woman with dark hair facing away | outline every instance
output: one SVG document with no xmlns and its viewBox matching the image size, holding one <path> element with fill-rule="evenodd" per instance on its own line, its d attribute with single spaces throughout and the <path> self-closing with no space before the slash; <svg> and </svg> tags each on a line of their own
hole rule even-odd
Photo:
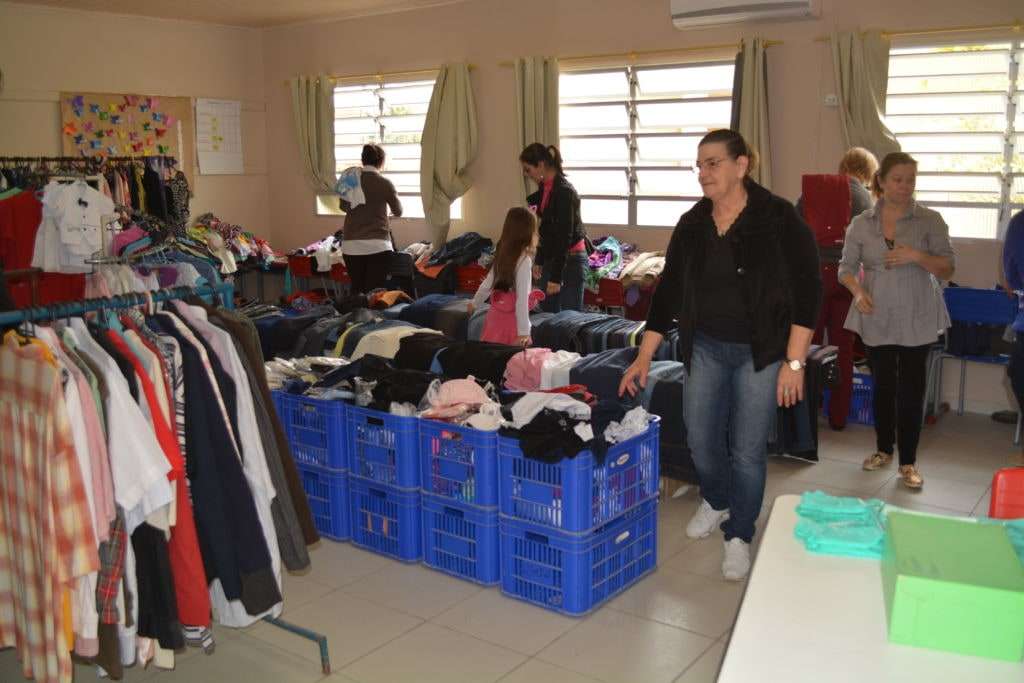
<svg viewBox="0 0 1024 683">
<path fill-rule="evenodd" d="M 947 225 L 939 213 L 916 203 L 914 197 L 917 163 L 908 153 L 896 152 L 885 156 L 872 182 L 872 190 L 879 199 L 875 206 L 854 218 L 847 231 L 839 271 L 839 281 L 849 289 L 854 298 L 844 327 L 860 335 L 866 347 L 874 384 L 873 403 L 877 450 L 863 462 L 863 470 L 877 470 L 892 463 L 894 446 L 899 446 L 899 476 L 906 487 L 919 490 L 924 482 L 916 467 L 916 453 L 922 424 L 929 349 L 951 324 L 939 280 L 948 280 L 954 273 L 955 259 Z M 863 282 L 857 276 L 863 269 Z"/>
<path fill-rule="evenodd" d="M 703 499 L 685 531 L 690 538 L 704 538 L 720 527 L 724 533 L 723 574 L 727 580 L 742 580 L 750 570 L 750 545 L 763 501 L 766 475 L 767 445 L 777 406 L 791 407 L 803 399 L 805 362 L 822 295 L 816 239 L 790 202 L 769 192 L 749 177 L 757 156 L 738 132 L 724 129 L 710 132 L 699 143 L 695 165 L 704 197 L 680 218 L 669 243 L 663 275 L 654 294 L 637 360 L 624 373 L 618 392 L 634 395 L 646 384 L 652 358 L 672 325 L 678 325 L 680 357 L 686 365 L 682 413 Z"/>
<path fill-rule="evenodd" d="M 563 172 L 561 155 L 556 147 L 533 142 L 523 150 L 519 158 L 525 175 L 538 184 L 539 189 L 527 198 L 528 204 L 535 209 L 540 220 L 539 231 L 539 245 L 532 274 L 548 296 L 544 308 L 552 313 L 562 310 L 581 310 L 583 306 L 584 273 L 587 266 L 588 255 L 585 230 L 580 215 L 580 197 Z"/>
<path fill-rule="evenodd" d="M 492 267 L 478 289 L 469 307 L 470 314 L 490 297 L 490 307 L 485 318 L 481 340 L 512 345 L 528 346 L 531 342 L 530 337 L 531 326 L 529 311 L 535 303 L 545 298 L 541 292 L 532 290 L 532 258 L 538 243 L 537 219 L 531 211 L 522 207 L 514 207 L 508 211 L 500 238 L 498 242 Z"/>
<path fill-rule="evenodd" d="M 388 214 L 389 206 L 393 215 L 399 218 L 402 214 L 402 206 L 392 182 L 380 174 L 385 160 L 385 150 L 376 144 L 366 144 L 361 151 L 362 171 L 359 179 L 366 202 L 354 207 L 344 198 L 340 199 L 340 208 L 346 213 L 344 225 L 340 233 L 342 239 L 342 252 L 354 293 L 365 293 L 384 286 L 390 269 L 391 256 L 394 251 Z"/>
</svg>

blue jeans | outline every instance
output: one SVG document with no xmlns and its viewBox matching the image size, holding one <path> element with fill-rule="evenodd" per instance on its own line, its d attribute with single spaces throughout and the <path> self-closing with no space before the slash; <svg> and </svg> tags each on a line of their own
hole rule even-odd
<svg viewBox="0 0 1024 683">
<path fill-rule="evenodd" d="M 561 275 L 562 279 L 560 292 L 555 296 L 548 296 L 541 305 L 542 310 L 554 313 L 564 310 L 582 310 L 583 304 L 584 272 L 587 267 L 588 256 L 585 251 L 567 254 Z M 539 284 L 540 288 L 546 292 L 547 283 L 551 280 L 550 264 L 546 264 L 543 268 Z"/>
<path fill-rule="evenodd" d="M 770 364 L 759 372 L 754 371 L 750 345 L 721 342 L 699 332 L 694 339 L 693 354 L 683 392 L 683 413 L 689 445 L 700 483 L 702 497 L 716 510 L 730 509 L 730 518 L 721 525 L 726 542 L 735 536 L 749 543 L 754 535 L 755 523 L 762 506 L 766 479 L 767 445 L 771 426 L 776 416 L 776 389 L 780 361 Z"/>
</svg>

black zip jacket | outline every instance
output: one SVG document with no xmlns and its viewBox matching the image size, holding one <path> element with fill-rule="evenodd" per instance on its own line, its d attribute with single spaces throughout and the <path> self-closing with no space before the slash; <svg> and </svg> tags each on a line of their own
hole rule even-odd
<svg viewBox="0 0 1024 683">
<path fill-rule="evenodd" d="M 580 199 L 575 189 L 563 174 L 558 174 L 554 180 L 548 205 L 544 211 L 539 210 L 544 191 L 540 189 L 527 198 L 528 204 L 536 206 L 540 220 L 539 231 L 539 244 L 534 263 L 539 266 L 550 265 L 551 281 L 561 284 L 564 265 L 569 247 L 584 239 L 587 235 L 580 216 Z"/>
<path fill-rule="evenodd" d="M 751 347 L 755 369 L 759 370 L 785 357 L 791 324 L 815 330 L 821 301 L 822 289 L 817 248 L 813 233 L 796 212 L 792 204 L 750 180 L 745 182 L 749 201 L 728 233 L 750 321 Z M 711 200 L 704 198 L 681 217 L 673 233 L 667 252 L 665 268 L 653 297 L 646 328 L 665 335 L 678 318 L 680 359 L 688 364 L 692 355 L 697 313 L 695 293 L 703 271 L 705 253 L 713 225 Z"/>
</svg>

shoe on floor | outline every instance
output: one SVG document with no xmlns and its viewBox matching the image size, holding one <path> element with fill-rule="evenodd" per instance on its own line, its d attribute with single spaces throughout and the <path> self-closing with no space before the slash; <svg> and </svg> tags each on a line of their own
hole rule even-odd
<svg viewBox="0 0 1024 683">
<path fill-rule="evenodd" d="M 899 467 L 899 472 L 901 480 L 906 487 L 912 489 L 920 489 L 923 485 L 923 479 L 916 469 L 915 465 L 912 464 L 908 465 L 903 465 Z"/>
<path fill-rule="evenodd" d="M 750 544 L 743 541 L 737 537 L 724 542 L 724 555 L 722 565 L 722 572 L 725 579 L 732 581 L 743 581 L 747 576 L 751 567 L 750 550 Z"/>
<path fill-rule="evenodd" d="M 890 464 L 893 459 L 893 455 L 880 452 L 875 452 L 864 461 L 862 466 L 865 471 L 875 471 Z"/>
<path fill-rule="evenodd" d="M 729 515 L 729 510 L 716 510 L 705 500 L 701 498 L 701 503 L 696 512 L 687 525 L 686 530 L 686 534 L 689 538 L 694 539 L 707 538 Z"/>
</svg>

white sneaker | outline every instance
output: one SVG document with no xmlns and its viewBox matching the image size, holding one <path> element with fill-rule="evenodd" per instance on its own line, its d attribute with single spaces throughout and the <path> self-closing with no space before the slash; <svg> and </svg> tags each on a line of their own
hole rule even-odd
<svg viewBox="0 0 1024 683">
<path fill-rule="evenodd" d="M 686 535 L 692 539 L 707 538 L 729 515 L 729 510 L 715 510 L 706 500 L 702 499 L 698 509 L 687 525 L 686 530 Z"/>
<path fill-rule="evenodd" d="M 741 581 L 745 579 L 749 572 L 751 566 L 750 553 L 750 545 L 737 537 L 735 537 L 724 543 L 724 556 L 722 566 L 723 575 L 725 579 L 733 581 Z"/>
</svg>

